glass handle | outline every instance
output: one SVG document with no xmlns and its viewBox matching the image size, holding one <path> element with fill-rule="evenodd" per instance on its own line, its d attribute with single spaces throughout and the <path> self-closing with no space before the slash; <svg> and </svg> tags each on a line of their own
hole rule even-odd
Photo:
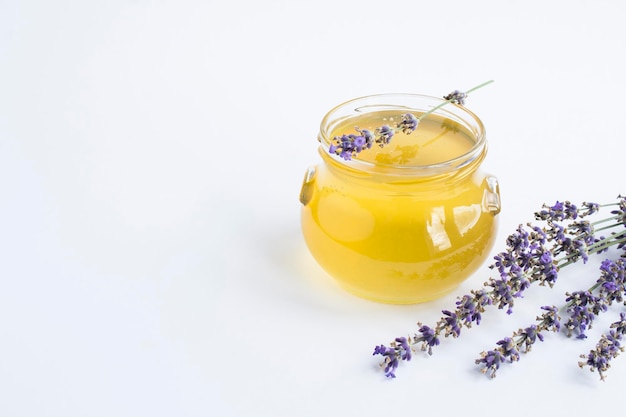
<svg viewBox="0 0 626 417">
<path fill-rule="evenodd" d="M 500 212 L 501 208 L 501 201 L 500 197 L 499 186 L 497 178 L 493 176 L 487 176 L 484 183 L 485 187 L 483 198 L 483 207 L 486 211 L 490 212 L 494 215 L 496 215 Z"/>
<path fill-rule="evenodd" d="M 312 198 L 313 190 L 312 182 L 313 183 L 315 178 L 316 172 L 316 167 L 309 167 L 306 172 L 303 181 L 300 193 L 299 200 L 303 205 L 307 205 Z"/>
</svg>

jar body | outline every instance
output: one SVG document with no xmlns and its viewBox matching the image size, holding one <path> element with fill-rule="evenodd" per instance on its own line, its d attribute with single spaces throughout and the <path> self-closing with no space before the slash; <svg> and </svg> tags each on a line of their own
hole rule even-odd
<svg viewBox="0 0 626 417">
<path fill-rule="evenodd" d="M 321 139 L 320 153 L 324 162 L 307 171 L 300 196 L 302 233 L 309 250 L 321 267 L 349 292 L 364 298 L 385 303 L 406 304 L 428 301 L 439 297 L 453 290 L 482 264 L 492 249 L 497 227 L 497 214 L 500 209 L 498 185 L 495 177 L 483 173 L 478 167 L 487 149 L 480 149 L 472 160 L 459 166 L 433 168 L 431 173 L 427 167 L 421 167 L 415 177 L 402 170 L 401 176 L 387 170 L 381 173 L 374 164 L 367 169 L 356 168 L 328 153 L 325 142 Z"/>
</svg>

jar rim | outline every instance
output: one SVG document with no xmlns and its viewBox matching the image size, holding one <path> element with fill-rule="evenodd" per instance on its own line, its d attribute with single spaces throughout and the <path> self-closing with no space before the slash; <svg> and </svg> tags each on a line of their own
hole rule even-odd
<svg viewBox="0 0 626 417">
<path fill-rule="evenodd" d="M 432 114 L 460 123 L 471 136 L 474 142 L 470 149 L 455 157 L 431 164 L 400 165 L 366 161 L 355 158 L 347 160 L 328 152 L 332 139 L 330 135 L 336 125 L 350 115 L 357 115 L 365 109 L 372 112 L 378 109 L 397 110 L 404 112 L 426 112 L 446 101 L 442 98 L 419 94 L 405 93 L 381 93 L 354 98 L 336 106 L 326 113 L 320 124 L 320 131 L 318 137 L 320 144 L 320 152 L 325 159 L 352 170 L 398 175 L 419 176 L 431 176 L 453 172 L 475 163 L 480 163 L 486 154 L 487 144 L 485 128 L 481 118 L 465 107 L 454 103 L 450 103 L 435 110 Z"/>
</svg>

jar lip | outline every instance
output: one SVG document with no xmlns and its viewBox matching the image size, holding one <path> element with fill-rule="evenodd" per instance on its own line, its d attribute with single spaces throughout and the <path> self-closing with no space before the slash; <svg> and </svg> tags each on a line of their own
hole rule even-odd
<svg viewBox="0 0 626 417">
<path fill-rule="evenodd" d="M 349 169 L 367 172 L 373 171 L 395 175 L 428 176 L 449 173 L 482 160 L 487 150 L 487 145 L 485 128 L 480 118 L 466 107 L 452 103 L 446 105 L 436 110 L 433 114 L 458 122 L 470 133 L 475 142 L 469 150 L 453 158 L 432 164 L 416 165 L 404 165 L 364 161 L 357 158 L 346 160 L 328 152 L 332 139 L 330 134 L 337 123 L 350 114 L 356 115 L 362 113 L 364 109 L 375 111 L 378 109 L 421 112 L 428 111 L 446 101 L 442 98 L 420 94 L 406 93 L 382 93 L 358 97 L 337 105 L 328 112 L 321 121 L 318 139 L 321 145 L 320 152 L 324 157 Z"/>
</svg>

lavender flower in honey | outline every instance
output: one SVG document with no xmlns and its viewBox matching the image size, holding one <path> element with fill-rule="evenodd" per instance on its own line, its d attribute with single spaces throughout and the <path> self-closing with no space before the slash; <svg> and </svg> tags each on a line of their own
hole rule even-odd
<svg viewBox="0 0 626 417">
<path fill-rule="evenodd" d="M 384 136 L 379 134 L 376 136 L 368 130 L 364 129 L 356 129 L 358 134 L 343 135 L 339 137 L 334 137 L 334 143 L 330 145 L 329 152 L 337 154 L 346 160 L 350 160 L 352 156 L 360 152 L 365 149 L 370 149 L 375 140 L 378 144 L 379 140 L 384 140 Z"/>
<path fill-rule="evenodd" d="M 431 355 L 434 347 L 440 344 L 440 336 L 458 338 L 463 329 L 478 325 L 487 307 L 492 305 L 512 315 L 515 301 L 534 283 L 551 287 L 555 286 L 560 268 L 579 262 L 586 263 L 589 255 L 606 252 L 609 247 L 626 248 L 626 198 L 618 195 L 618 202 L 601 206 L 595 203 L 584 203 L 579 207 L 567 201 L 544 206 L 535 216 L 536 224 L 521 225 L 506 240 L 506 249 L 494 256 L 494 261 L 489 268 L 498 274 L 487 279 L 482 288 L 458 298 L 455 309 L 442 311 L 442 318 L 432 327 L 419 323 L 418 333 L 406 340 L 414 351 L 417 347 Z M 559 311 L 556 307 L 542 307 L 544 313 L 537 318 L 537 323 L 520 329 L 496 343 L 496 348 L 483 352 L 476 361 L 484 373 L 494 377 L 502 364 L 519 361 L 521 353 L 529 352 L 537 340 L 543 341 L 543 332 L 564 330 L 568 336 L 576 334 L 577 338 L 584 339 L 595 318 L 615 302 L 623 302 L 625 287 L 624 259 L 613 260 L 607 259 L 601 265 L 599 278 L 587 289 L 566 293 L 563 313 L 567 318 L 562 326 Z M 591 352 L 587 363 L 591 368 L 606 371 L 608 360 L 614 353 L 621 334 L 615 330 L 601 340 L 596 350 Z M 396 350 L 383 350 L 381 345 L 375 350 L 374 355 L 385 353 L 381 366 L 386 368 L 392 365 L 394 373 L 404 356 Z M 591 222 L 587 218 L 599 214 L 601 207 L 617 206 L 608 217 Z M 609 235 L 605 237 L 598 234 L 608 231 Z"/>
<path fill-rule="evenodd" d="M 494 81 L 488 81 L 465 92 L 461 92 L 457 89 L 444 97 L 444 102 L 417 117 L 410 112 L 399 115 L 402 119 L 393 126 L 387 125 L 383 125 L 377 128 L 372 131 L 355 127 L 356 134 L 345 134 L 334 137 L 329 147 L 329 153 L 338 155 L 345 160 L 350 160 L 362 151 L 371 148 L 373 143 L 378 144 L 382 148 L 390 143 L 394 135 L 400 132 L 408 136 L 417 129 L 421 120 L 440 108 L 447 104 L 452 103 L 459 105 L 465 105 L 465 99 L 469 93 Z"/>
</svg>

